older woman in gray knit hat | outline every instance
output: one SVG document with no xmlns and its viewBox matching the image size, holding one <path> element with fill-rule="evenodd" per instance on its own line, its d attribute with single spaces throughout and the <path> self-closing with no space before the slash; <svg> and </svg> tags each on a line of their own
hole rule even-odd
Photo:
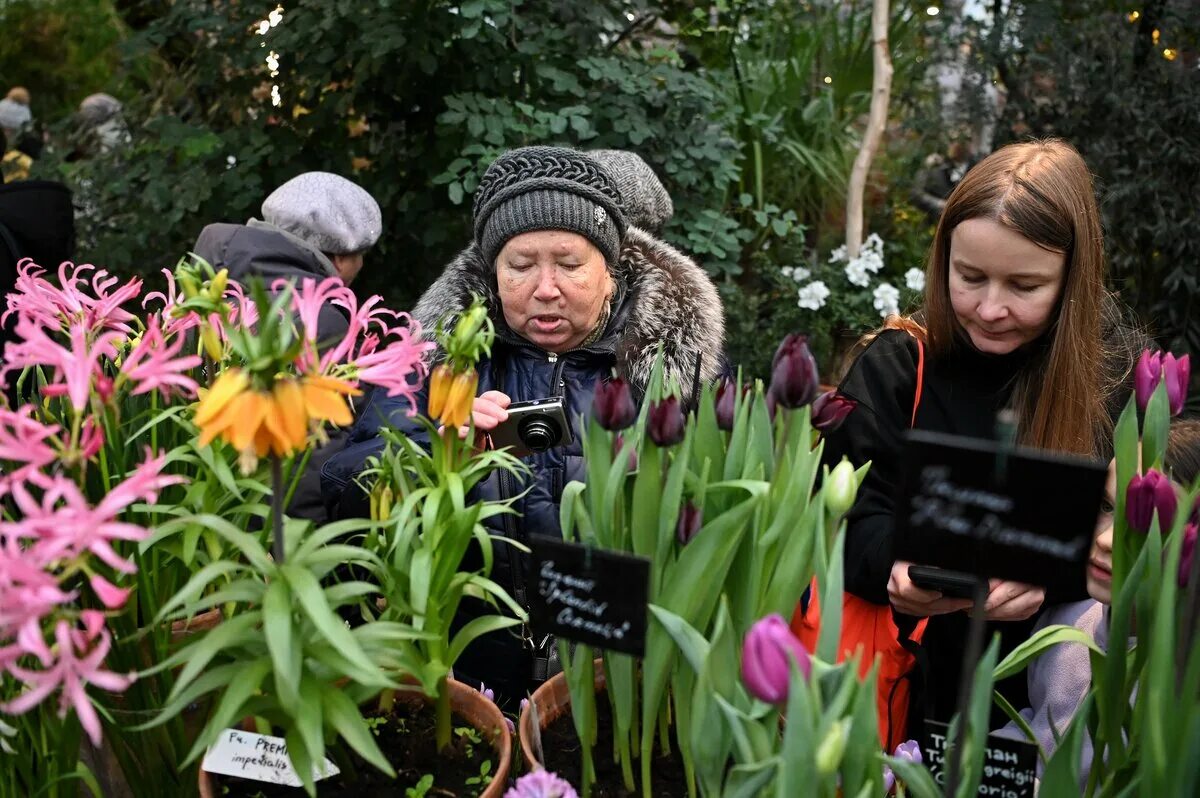
<svg viewBox="0 0 1200 798">
<path fill-rule="evenodd" d="M 479 392 L 472 417 L 477 431 L 487 433 L 506 421 L 511 402 L 550 398 L 561 398 L 571 425 L 591 413 L 595 386 L 615 374 L 626 381 L 637 399 L 644 393 L 655 357 L 661 346 L 667 375 L 685 385 L 689 398 L 697 379 L 710 382 L 723 372 L 724 315 L 717 291 L 703 270 L 691 259 L 629 221 L 660 225 L 669 215 L 670 202 L 651 169 L 633 154 L 595 156 L 562 147 L 528 147 L 504 153 L 485 172 L 474 199 L 474 241 L 448 266 L 413 312 L 426 329 L 465 310 L 476 295 L 484 297 L 498 331 L 490 358 L 481 364 Z M 512 501 L 518 514 L 488 519 L 492 533 L 524 542 L 531 533 L 559 537 L 559 503 L 564 485 L 583 476 L 580 428 L 570 440 L 526 457 L 531 473 L 524 481 L 509 475 L 479 485 L 477 497 Z M 330 460 L 322 472 L 322 488 L 336 516 L 366 515 L 366 498 L 354 480 L 367 458 L 381 450 L 380 425 L 391 424 L 418 440 L 422 429 L 407 416 L 408 404 L 376 392 L 369 395 L 344 451 Z M 459 678 L 485 681 L 501 699 L 515 701 L 552 669 L 549 643 L 500 633 L 485 636 L 469 647 L 456 667 Z M 526 558 L 518 550 L 496 540 L 494 577 L 524 604 Z M 467 607 L 462 622 L 482 609 Z M 619 182 L 608 165 L 623 175 Z"/>
</svg>

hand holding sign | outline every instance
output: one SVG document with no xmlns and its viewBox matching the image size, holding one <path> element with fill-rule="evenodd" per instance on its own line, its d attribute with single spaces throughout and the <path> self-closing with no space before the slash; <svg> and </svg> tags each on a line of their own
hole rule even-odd
<svg viewBox="0 0 1200 798">
<path fill-rule="evenodd" d="M 989 583 L 989 594 L 985 607 L 986 619 L 992 621 L 1018 621 L 1030 618 L 1041 608 L 1045 598 L 1045 589 L 1016 581 L 992 579 Z"/>
</svg>

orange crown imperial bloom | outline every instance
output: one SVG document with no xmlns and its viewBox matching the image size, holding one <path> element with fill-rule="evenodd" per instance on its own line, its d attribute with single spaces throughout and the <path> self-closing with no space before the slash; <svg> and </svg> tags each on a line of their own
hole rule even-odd
<svg viewBox="0 0 1200 798">
<path fill-rule="evenodd" d="M 439 420 L 449 428 L 457 429 L 467 424 L 470 418 L 478 382 L 478 374 L 473 368 L 455 375 L 449 386 L 444 405 L 441 409 Z"/>
<path fill-rule="evenodd" d="M 248 375 L 239 369 L 225 369 L 210 390 L 203 391 L 194 421 L 201 430 L 199 442 L 204 446 L 219 437 L 241 452 L 264 458 L 269 452 L 284 458 L 308 446 L 309 432 L 313 425 L 328 422 L 341 426 L 349 424 L 353 417 L 346 396 L 358 395 L 360 391 L 348 383 L 332 377 L 312 376 L 278 379 L 269 392 L 254 388 Z"/>
</svg>

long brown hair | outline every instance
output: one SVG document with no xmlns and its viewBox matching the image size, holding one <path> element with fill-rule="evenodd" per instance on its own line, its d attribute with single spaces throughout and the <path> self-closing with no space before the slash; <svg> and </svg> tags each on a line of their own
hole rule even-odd
<svg viewBox="0 0 1200 798">
<path fill-rule="evenodd" d="M 969 345 L 952 309 L 948 283 L 951 234 L 961 222 L 980 217 L 997 221 L 1045 249 L 1065 254 L 1063 289 L 1050 326 L 1047 346 L 1031 359 L 1017 379 L 1011 404 L 1018 416 L 1018 442 L 1035 447 L 1092 456 L 1099 454 L 1113 429 L 1105 404 L 1111 385 L 1106 384 L 1105 352 L 1100 333 L 1105 299 L 1105 266 L 1101 225 L 1090 172 L 1079 153 L 1064 141 L 1051 139 L 1009 145 L 992 154 L 968 171 L 949 197 L 938 224 L 926 269 L 926 289 L 922 312 L 915 318 L 892 320 L 887 326 L 910 330 L 919 324 L 932 359 Z"/>
</svg>

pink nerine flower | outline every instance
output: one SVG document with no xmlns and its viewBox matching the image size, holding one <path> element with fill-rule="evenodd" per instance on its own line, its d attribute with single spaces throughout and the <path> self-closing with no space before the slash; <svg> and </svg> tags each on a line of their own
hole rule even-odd
<svg viewBox="0 0 1200 798">
<path fill-rule="evenodd" d="M 63 591 L 54 575 L 45 570 L 45 562 L 36 560 L 30 553 L 22 550 L 15 539 L 8 538 L 0 542 L 0 640 L 18 640 L 16 645 L 0 649 L 0 668 L 5 667 L 8 661 L 26 653 L 34 653 L 21 640 L 41 640 L 41 620 L 60 606 L 72 600 L 76 594 Z"/>
<path fill-rule="evenodd" d="M 83 628 L 72 627 L 66 620 L 59 620 L 54 627 L 54 660 L 42 670 L 29 669 L 13 664 L 8 669 L 13 676 L 27 685 L 28 689 L 14 699 L 0 706 L 0 710 L 15 715 L 23 714 L 37 706 L 57 689 L 61 689 L 59 715 L 63 718 L 72 707 L 93 745 L 99 746 L 101 742 L 101 728 L 99 718 L 86 693 L 89 683 L 114 692 L 124 691 L 135 679 L 135 674 L 119 675 L 103 669 L 103 662 L 112 644 L 101 611 L 88 610 L 81 613 Z"/>
<path fill-rule="evenodd" d="M 388 397 L 403 395 L 407 398 L 410 408 L 416 408 L 416 395 L 429 368 L 424 355 L 435 347 L 435 343 L 420 340 L 420 327 L 415 324 L 409 327 L 396 327 L 389 332 L 394 338 L 387 345 L 360 356 L 352 362 L 359 380 L 386 389 Z"/>
<path fill-rule="evenodd" d="M 99 371 L 99 361 L 102 357 L 116 359 L 116 344 L 124 336 L 114 331 L 102 332 L 91 341 L 85 324 L 77 321 L 71 323 L 69 329 L 70 349 L 66 348 L 49 337 L 43 327 L 31 317 L 21 315 L 18 320 L 15 332 L 19 340 L 9 342 L 5 348 L 6 365 L 0 375 L 31 366 L 53 367 L 55 374 L 48 393 L 55 396 L 54 385 L 69 398 L 72 406 L 78 413 L 86 408 L 93 378 Z"/>
<path fill-rule="evenodd" d="M 164 396 L 169 396 L 172 386 L 185 396 L 194 397 L 197 389 L 197 383 L 184 372 L 200 365 L 202 359 L 199 355 L 177 356 L 184 343 L 184 336 L 176 336 L 173 343 L 167 343 L 163 336 L 159 319 L 156 314 L 150 318 L 149 324 L 141 339 L 125 359 L 121 367 L 121 373 L 136 384 L 132 394 L 142 394 L 157 388 Z"/>
<path fill-rule="evenodd" d="M 9 478 L 16 480 L 24 479 L 33 472 L 56 461 L 58 455 L 53 443 L 60 429 L 57 425 L 45 425 L 33 417 L 34 405 L 25 405 L 14 411 L 0 407 L 0 460 L 23 464 L 17 469 L 7 468 Z"/>
<path fill-rule="evenodd" d="M 14 283 L 14 291 L 8 295 L 5 318 L 14 313 L 29 318 L 50 329 L 62 329 L 72 322 L 79 321 L 90 331 L 108 329 L 130 334 L 134 331 L 129 323 L 135 321 L 135 317 L 121 307 L 141 293 L 141 278 L 135 278 L 108 293 L 120 280 L 103 270 L 96 271 L 92 278 L 90 292 L 84 274 L 96 268 L 90 264 L 75 265 L 69 262 L 61 263 L 58 272 L 58 286 L 43 278 L 45 271 L 28 258 L 18 263 L 18 276 Z"/>
<path fill-rule="evenodd" d="M 116 520 L 117 515 L 137 500 L 154 502 L 161 487 L 182 482 L 182 477 L 160 474 L 166 458 L 162 455 L 144 462 L 123 482 L 114 487 L 95 507 L 91 507 L 74 482 L 60 475 L 51 479 L 40 500 L 35 500 L 24 483 L 17 482 L 11 486 L 11 497 L 19 512 L 15 521 L 0 522 L 0 535 L 33 542 L 25 550 L 35 562 L 47 563 L 60 559 L 71 559 L 89 552 L 116 570 L 131 574 L 136 568 L 118 555 L 111 545 L 116 540 L 136 541 L 148 536 L 148 530 L 141 526 Z"/>
</svg>

